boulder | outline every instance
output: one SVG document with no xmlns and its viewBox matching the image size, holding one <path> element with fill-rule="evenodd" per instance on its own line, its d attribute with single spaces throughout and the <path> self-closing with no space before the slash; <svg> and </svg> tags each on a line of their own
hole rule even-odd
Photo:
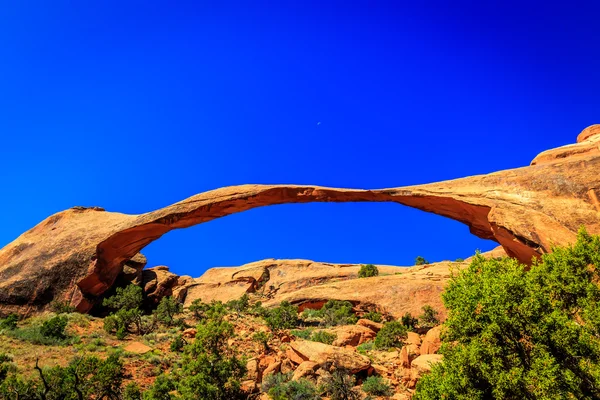
<svg viewBox="0 0 600 400">
<path fill-rule="evenodd" d="M 362 326 L 363 326 L 370 329 L 376 333 L 383 327 L 383 323 L 379 323 L 366 319 L 360 319 L 357 321 L 357 325 Z"/>
<path fill-rule="evenodd" d="M 311 377 L 318 368 L 319 368 L 319 364 L 311 361 L 304 361 L 295 370 L 291 380 L 295 381 L 304 378 Z"/>
<path fill-rule="evenodd" d="M 370 359 L 347 348 L 342 348 L 317 342 L 298 340 L 290 343 L 291 349 L 305 360 L 311 361 L 320 365 L 332 364 L 342 368 L 346 369 L 352 373 L 357 373 L 361 371 L 366 370 L 370 367 Z"/>
<path fill-rule="evenodd" d="M 437 326 L 429 330 L 425 335 L 422 342 L 420 349 L 420 354 L 435 354 L 440 349 L 441 345 L 440 332 L 441 334 L 441 326 Z"/>
<path fill-rule="evenodd" d="M 426 355 L 421 355 L 413 360 L 412 360 L 411 364 L 411 368 L 415 370 L 420 374 L 426 373 L 431 371 L 433 365 L 442 361 L 443 356 L 438 354 L 424 354 Z"/>
<path fill-rule="evenodd" d="M 124 350 L 131 353 L 140 354 L 144 354 L 152 350 L 152 348 L 142 343 L 135 341 L 133 341 L 126 346 L 125 345 Z"/>
<path fill-rule="evenodd" d="M 372 329 L 359 325 L 349 325 L 347 326 L 340 326 L 328 329 L 325 331 L 336 335 L 336 338 L 332 344 L 334 346 L 351 346 L 355 347 L 361 344 L 374 339 L 377 334 Z"/>
</svg>

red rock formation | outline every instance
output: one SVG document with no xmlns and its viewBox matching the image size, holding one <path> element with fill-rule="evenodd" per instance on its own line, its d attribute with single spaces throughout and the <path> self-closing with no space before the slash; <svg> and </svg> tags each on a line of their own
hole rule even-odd
<svg viewBox="0 0 600 400">
<path fill-rule="evenodd" d="M 67 299 L 81 311 L 88 310 L 98 296 L 111 287 L 126 261 L 132 258 L 145 246 L 171 230 L 203 223 L 224 216 L 262 206 L 289 203 L 326 202 L 395 202 L 451 218 L 469 225 L 472 233 L 480 237 L 497 241 L 508 254 L 528 264 L 534 257 L 551 250 L 553 245 L 562 245 L 574 241 L 578 227 L 585 224 L 591 233 L 600 233 L 600 155 L 598 148 L 600 136 L 596 125 L 581 132 L 576 145 L 566 146 L 543 153 L 527 167 L 431 184 L 378 190 L 361 190 L 289 185 L 246 185 L 224 188 L 202 193 L 162 209 L 138 216 L 106 212 L 100 209 L 75 208 L 53 215 L 0 250 L 0 302 L 4 311 L 16 310 L 23 312 L 42 308 L 54 298 Z"/>
</svg>

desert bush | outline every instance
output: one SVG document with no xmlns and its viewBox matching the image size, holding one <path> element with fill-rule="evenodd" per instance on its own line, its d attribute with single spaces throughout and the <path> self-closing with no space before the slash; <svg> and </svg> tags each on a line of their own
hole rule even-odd
<svg viewBox="0 0 600 400">
<path fill-rule="evenodd" d="M 178 375 L 177 388 L 183 399 L 204 399 L 227 400 L 245 399 L 246 396 L 241 389 L 241 380 L 246 372 L 245 363 L 237 357 L 234 351 L 227 343 L 229 339 L 233 337 L 233 326 L 227 321 L 210 320 L 205 324 L 198 325 L 195 341 L 184 348 L 184 355 L 182 361 L 182 367 Z"/>
<path fill-rule="evenodd" d="M 40 328 L 40 333 L 44 336 L 48 338 L 61 339 L 65 339 L 66 335 L 65 331 L 68 321 L 67 317 L 61 316 L 55 316 L 43 322 L 42 326 Z"/>
<path fill-rule="evenodd" d="M 413 331 L 416 327 L 418 323 L 419 322 L 417 318 L 413 317 L 409 312 L 406 312 L 401 318 L 401 322 L 409 331 Z"/>
<path fill-rule="evenodd" d="M 155 329 L 157 321 L 153 318 L 144 317 L 141 308 L 143 301 L 143 295 L 141 287 L 131 284 L 123 288 L 116 288 L 116 294 L 103 300 L 103 305 L 116 311 L 104 319 L 104 328 L 107 333 L 115 333 L 118 339 L 124 339 L 128 333 L 145 334 Z"/>
<path fill-rule="evenodd" d="M 334 367 L 330 375 L 323 380 L 322 390 L 329 396 L 330 400 L 359 400 L 362 396 L 354 389 L 355 377 L 346 370 L 342 368 L 338 368 Z"/>
<path fill-rule="evenodd" d="M 415 265 L 419 266 L 420 265 L 428 265 L 429 263 L 426 259 L 421 256 L 417 256 L 415 260 Z"/>
<path fill-rule="evenodd" d="M 351 309 L 353 308 L 352 303 L 347 301 L 329 300 L 323 307 L 321 310 L 323 317 L 321 325 L 326 326 L 350 325 L 356 323 L 358 319 Z"/>
<path fill-rule="evenodd" d="M 429 305 L 426 305 L 422 307 L 423 314 L 419 318 L 419 326 L 426 328 L 431 328 L 439 324 L 439 319 L 438 317 L 439 313 Z"/>
<path fill-rule="evenodd" d="M 310 340 L 310 337 L 314 330 L 313 328 L 307 328 L 303 329 L 291 330 L 291 334 L 301 339 Z"/>
<path fill-rule="evenodd" d="M 374 349 L 374 343 L 373 341 L 369 341 L 361 344 L 356 347 L 357 351 L 362 354 L 365 354 L 365 352 L 370 351 Z"/>
<path fill-rule="evenodd" d="M 182 350 L 186 343 L 186 341 L 184 340 L 182 335 L 176 335 L 173 339 L 170 345 L 170 350 L 173 352 L 179 352 Z"/>
<path fill-rule="evenodd" d="M 370 311 L 366 313 L 361 317 L 370 320 L 374 322 L 380 323 L 382 320 L 383 319 L 381 314 L 377 312 L 373 311 Z"/>
<path fill-rule="evenodd" d="M 362 390 L 366 393 L 370 395 L 379 396 L 391 396 L 393 391 L 391 385 L 385 382 L 381 376 L 371 376 L 366 378 L 362 385 Z"/>
<path fill-rule="evenodd" d="M 292 374 L 284 374 L 278 373 L 269 375 L 263 380 L 262 387 L 263 392 L 267 393 L 271 399 L 278 400 L 317 400 L 321 398 L 315 385 L 307 379 L 301 379 L 297 381 L 290 381 Z"/>
<path fill-rule="evenodd" d="M 372 277 L 380 275 L 378 269 L 375 265 L 371 264 L 367 264 L 361 266 L 358 273 L 358 277 L 361 278 Z"/>
<path fill-rule="evenodd" d="M 164 324 L 168 327 L 170 327 L 176 324 L 175 317 L 183 312 L 183 306 L 181 303 L 171 296 L 164 296 L 161 300 L 155 311 L 156 319 L 160 322 Z"/>
<path fill-rule="evenodd" d="M 265 318 L 264 318 L 267 325 L 272 331 L 278 331 L 286 329 L 291 329 L 295 328 L 298 324 L 298 308 L 286 301 L 282 301 L 280 306 L 270 310 Z"/>
<path fill-rule="evenodd" d="M 176 389 L 175 384 L 172 379 L 168 376 L 163 374 L 159 374 L 156 378 L 154 382 L 148 390 L 143 393 L 143 400 L 174 400 L 175 396 L 171 393 Z"/>
<path fill-rule="evenodd" d="M 194 317 L 198 320 L 200 320 L 204 318 L 205 317 L 205 313 L 209 306 L 208 304 L 202 302 L 201 299 L 195 299 L 190 305 L 188 308 L 189 311 L 193 313 Z"/>
<path fill-rule="evenodd" d="M 0 330 L 12 330 L 16 329 L 18 320 L 19 320 L 19 316 L 15 313 L 11 313 L 6 317 L 0 320 Z"/>
<path fill-rule="evenodd" d="M 240 299 L 235 300 L 231 300 L 226 303 L 225 306 L 227 309 L 236 313 L 239 315 L 239 314 L 247 312 L 249 308 L 249 297 L 246 293 L 239 298 Z"/>
<path fill-rule="evenodd" d="M 143 304 L 143 293 L 142 288 L 133 284 L 131 284 L 123 288 L 120 287 L 116 289 L 116 294 L 103 300 L 103 306 L 116 310 L 124 309 L 129 310 L 141 308 Z"/>
<path fill-rule="evenodd" d="M 50 303 L 50 307 L 52 311 L 58 314 L 69 313 L 75 312 L 76 308 L 72 306 L 71 306 L 69 301 L 68 301 L 55 300 Z"/>
<path fill-rule="evenodd" d="M 399 348 L 403 346 L 404 341 L 407 337 L 407 328 L 398 321 L 392 321 L 384 324 L 381 330 L 377 334 L 374 343 L 375 348 L 379 349 L 386 350 L 393 348 Z"/>
<path fill-rule="evenodd" d="M 442 297 L 448 313 L 443 339 L 442 352 L 445 358 L 418 382 L 415 398 L 421 400 L 440 399 L 600 399 L 600 288 L 597 283 L 600 278 L 600 237 L 588 235 L 582 228 L 574 246 L 554 249 L 552 253 L 544 255 L 530 267 L 508 258 L 487 260 L 478 254 L 469 267 L 453 276 Z"/>
<path fill-rule="evenodd" d="M 130 382 L 130 383 L 126 385 L 123 391 L 123 395 L 122 400 L 142 400 L 142 393 L 139 387 L 136 382 Z"/>
<path fill-rule="evenodd" d="M 333 333 L 331 333 L 324 331 L 314 331 L 310 337 L 311 342 L 312 341 L 319 342 L 330 345 L 337 339 L 337 335 Z"/>
</svg>

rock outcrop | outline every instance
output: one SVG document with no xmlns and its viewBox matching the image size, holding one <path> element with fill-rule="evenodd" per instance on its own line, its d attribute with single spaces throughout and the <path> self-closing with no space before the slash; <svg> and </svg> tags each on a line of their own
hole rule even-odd
<svg viewBox="0 0 600 400">
<path fill-rule="evenodd" d="M 199 194 L 165 208 L 141 215 L 131 215 L 109 212 L 97 207 L 91 208 L 76 207 L 51 216 L 0 250 L 0 311 L 34 311 L 42 309 L 54 299 L 68 300 L 80 311 L 89 310 L 97 299 L 110 288 L 122 271 L 124 264 L 148 244 L 171 230 L 192 226 L 235 213 L 262 206 L 289 203 L 328 202 L 394 202 L 455 219 L 469 226 L 472 233 L 482 238 L 494 240 L 502 246 L 507 254 L 527 263 L 540 254 L 551 251 L 552 245 L 563 245 L 574 241 L 579 227 L 584 224 L 591 233 L 600 233 L 600 131 L 596 125 L 581 132 L 577 144 L 544 152 L 534 159 L 531 166 L 431 184 L 376 190 L 341 189 L 312 186 L 280 185 L 245 185 L 223 188 Z M 261 279 L 253 277 L 255 284 Z"/>
</svg>

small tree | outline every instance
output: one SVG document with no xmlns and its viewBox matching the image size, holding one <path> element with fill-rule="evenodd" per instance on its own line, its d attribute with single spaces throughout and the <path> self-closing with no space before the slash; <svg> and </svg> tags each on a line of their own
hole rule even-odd
<svg viewBox="0 0 600 400">
<path fill-rule="evenodd" d="M 62 339 L 66 338 L 65 329 L 69 320 L 63 316 L 55 316 L 43 322 L 39 332 L 45 337 L 58 339 Z"/>
<path fill-rule="evenodd" d="M 422 307 L 423 314 L 419 318 L 420 322 L 420 326 L 426 328 L 431 328 L 439 324 L 439 319 L 438 317 L 439 313 L 429 305 L 426 305 Z"/>
<path fill-rule="evenodd" d="M 406 312 L 401 318 L 401 322 L 409 331 L 413 331 L 416 327 L 418 323 L 418 319 L 414 317 L 408 312 Z"/>
<path fill-rule="evenodd" d="M 167 296 L 162 298 L 155 312 L 157 320 L 162 323 L 169 327 L 175 324 L 175 316 L 181 314 L 183 311 L 183 305 L 171 296 Z"/>
<path fill-rule="evenodd" d="M 391 396 L 393 392 L 392 387 L 387 383 L 384 380 L 381 376 L 370 376 L 363 382 L 362 389 L 367 394 L 375 396 Z"/>
<path fill-rule="evenodd" d="M 195 299 L 188 308 L 190 312 L 192 312 L 195 318 L 199 320 L 204 318 L 206 312 L 210 306 L 207 304 L 202 302 L 201 299 Z"/>
<path fill-rule="evenodd" d="M 286 301 L 280 302 L 280 306 L 273 309 L 269 311 L 266 317 L 264 318 L 267 325 L 271 330 L 275 332 L 286 329 L 291 329 L 295 328 L 298 324 L 298 308 Z"/>
<path fill-rule="evenodd" d="M 180 352 L 183 348 L 185 346 L 186 342 L 181 334 L 175 336 L 170 345 L 170 350 L 173 352 Z"/>
<path fill-rule="evenodd" d="M 403 347 L 404 341 L 407 337 L 407 328 L 398 321 L 392 321 L 384 324 L 381 330 L 377 334 L 374 343 L 375 348 L 385 350 L 392 348 L 398 348 Z"/>
<path fill-rule="evenodd" d="M 13 330 L 17 327 L 17 323 L 19 318 L 18 314 L 12 313 L 7 316 L 7 317 L 0 320 L 0 330 Z"/>
<path fill-rule="evenodd" d="M 238 315 L 247 311 L 248 311 L 249 307 L 249 297 L 247 293 L 243 294 L 240 298 L 236 300 L 232 300 L 226 303 L 225 306 L 228 309 L 238 314 Z"/>
<path fill-rule="evenodd" d="M 358 277 L 361 278 L 372 277 L 380 275 L 378 269 L 375 265 L 371 264 L 361 265 L 359 272 L 358 273 Z"/>
<path fill-rule="evenodd" d="M 329 300 L 323 307 L 321 310 L 323 318 L 321 325 L 326 326 L 346 325 L 355 324 L 358 319 L 353 311 L 353 305 L 349 301 Z"/>
<path fill-rule="evenodd" d="M 345 368 L 334 367 L 330 376 L 325 379 L 324 378 L 323 389 L 327 395 L 328 394 L 331 400 L 357 400 L 361 398 L 361 394 L 354 390 L 355 377 L 349 373 Z"/>
<path fill-rule="evenodd" d="M 415 265 L 419 266 L 420 265 L 428 265 L 429 263 L 426 259 L 421 256 L 418 256 L 415 260 Z"/>
</svg>

